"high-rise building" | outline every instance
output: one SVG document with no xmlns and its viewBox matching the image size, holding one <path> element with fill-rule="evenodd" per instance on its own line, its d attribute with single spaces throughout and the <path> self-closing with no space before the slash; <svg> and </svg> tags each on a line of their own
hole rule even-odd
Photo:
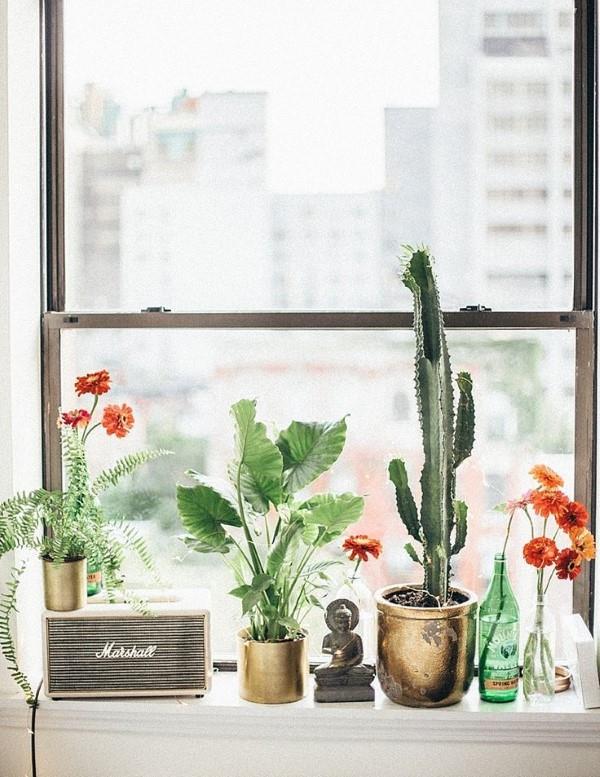
<svg viewBox="0 0 600 777">
<path fill-rule="evenodd" d="M 149 305 L 162 305 L 180 310 L 238 308 L 263 309 L 270 303 L 271 274 L 269 201 L 265 181 L 265 95 L 261 93 L 242 93 L 228 92 L 191 98 L 180 95 L 173 103 L 170 112 L 147 111 L 134 123 L 134 136 L 144 149 L 143 174 L 138 185 L 129 187 L 122 197 L 122 266 L 123 305 L 132 308 Z"/>
<path fill-rule="evenodd" d="M 572 7 L 563 0 L 544 3 L 490 0 L 468 0 L 459 4 L 443 0 L 440 4 L 440 81 L 438 106 L 432 109 L 397 108 L 386 111 L 386 180 L 383 255 L 386 262 L 394 242 L 420 240 L 432 246 L 445 279 L 447 308 L 478 303 L 504 309 L 569 307 L 572 272 L 572 218 L 571 214 L 573 21 Z"/>
<path fill-rule="evenodd" d="M 371 307 L 381 294 L 382 280 L 380 273 L 381 219 L 381 192 L 351 194 L 274 194 L 272 202 L 273 305 L 285 309 L 358 309 Z"/>
</svg>

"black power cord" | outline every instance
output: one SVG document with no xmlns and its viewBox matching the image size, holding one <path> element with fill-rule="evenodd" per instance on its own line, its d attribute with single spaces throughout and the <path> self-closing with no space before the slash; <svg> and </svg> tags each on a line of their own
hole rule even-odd
<svg viewBox="0 0 600 777">
<path fill-rule="evenodd" d="M 31 722 L 29 731 L 30 735 L 31 759 L 32 777 L 37 777 L 36 754 L 36 745 L 35 741 L 36 725 L 36 718 L 38 706 L 39 706 L 38 701 L 41 689 L 44 681 L 40 679 L 32 705 Z"/>
</svg>

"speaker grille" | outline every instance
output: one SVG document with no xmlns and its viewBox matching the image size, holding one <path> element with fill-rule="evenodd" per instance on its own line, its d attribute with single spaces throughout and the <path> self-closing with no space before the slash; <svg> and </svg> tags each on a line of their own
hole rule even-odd
<svg viewBox="0 0 600 777">
<path fill-rule="evenodd" d="M 51 695 L 72 692 L 107 692 L 148 691 L 149 696 L 153 690 L 203 690 L 206 686 L 206 654 L 205 615 L 114 618 L 47 618 L 48 690 Z M 122 650 L 127 651 L 135 647 L 139 657 L 117 657 Z"/>
</svg>

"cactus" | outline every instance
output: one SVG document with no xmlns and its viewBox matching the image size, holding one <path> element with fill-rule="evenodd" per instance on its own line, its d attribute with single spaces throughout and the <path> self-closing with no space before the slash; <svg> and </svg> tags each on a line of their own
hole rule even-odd
<svg viewBox="0 0 600 777">
<path fill-rule="evenodd" d="M 395 487 L 398 512 L 410 536 L 422 545 L 422 558 L 410 542 L 405 547 L 410 557 L 422 564 L 424 572 L 424 589 L 443 605 L 449 598 L 450 559 L 464 547 L 467 530 L 467 505 L 455 499 L 456 468 L 471 454 L 474 438 L 474 410 L 471 375 L 465 372 L 458 373 L 456 382 L 460 395 L 455 415 L 451 369 L 437 287 L 428 250 L 424 248 L 407 249 L 407 260 L 402 276 L 403 283 L 414 295 L 414 328 L 416 339 L 415 386 L 425 459 L 421 475 L 422 504 L 419 513 L 409 485 L 405 462 L 398 458 L 389 463 L 389 476 Z"/>
</svg>

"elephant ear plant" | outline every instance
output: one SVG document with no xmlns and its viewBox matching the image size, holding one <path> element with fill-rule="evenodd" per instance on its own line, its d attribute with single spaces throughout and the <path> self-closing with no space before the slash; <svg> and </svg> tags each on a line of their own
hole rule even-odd
<svg viewBox="0 0 600 777">
<path fill-rule="evenodd" d="M 424 572 L 423 590 L 435 600 L 432 604 L 443 605 L 451 601 L 450 580 L 450 559 L 464 547 L 467 533 L 467 504 L 455 498 L 456 469 L 471 453 L 474 440 L 474 410 L 471 375 L 466 372 L 459 372 L 456 380 L 459 396 L 457 409 L 455 414 L 451 369 L 437 287 L 428 250 L 410 250 L 402 276 L 403 283 L 412 292 L 414 303 L 414 328 L 416 341 L 415 383 L 419 419 L 423 437 L 424 463 L 421 475 L 421 506 L 418 512 L 409 484 L 405 463 L 402 459 L 393 459 L 389 465 L 389 476 L 395 487 L 397 508 L 410 536 L 422 545 L 421 557 L 410 542 L 405 547 L 410 557 L 422 565 Z"/>
<path fill-rule="evenodd" d="M 305 498 L 297 495 L 336 462 L 344 447 L 346 435 L 346 419 L 331 423 L 305 423 L 294 421 L 273 440 L 268 437 L 265 424 L 256 421 L 256 401 L 242 399 L 230 408 L 235 430 L 235 454 L 227 469 L 229 483 L 218 484 L 195 471 L 186 472 L 196 484 L 177 486 L 178 508 L 183 525 L 188 533 L 184 540 L 188 547 L 201 553 L 219 553 L 231 567 L 238 584 L 230 593 L 241 600 L 242 614 L 249 618 L 248 638 L 260 642 L 293 640 L 302 636 L 302 621 L 311 607 L 320 605 L 318 594 L 327 584 L 327 570 L 335 560 L 314 560 L 315 553 L 360 518 L 364 499 L 353 494 L 316 494 Z"/>
</svg>

